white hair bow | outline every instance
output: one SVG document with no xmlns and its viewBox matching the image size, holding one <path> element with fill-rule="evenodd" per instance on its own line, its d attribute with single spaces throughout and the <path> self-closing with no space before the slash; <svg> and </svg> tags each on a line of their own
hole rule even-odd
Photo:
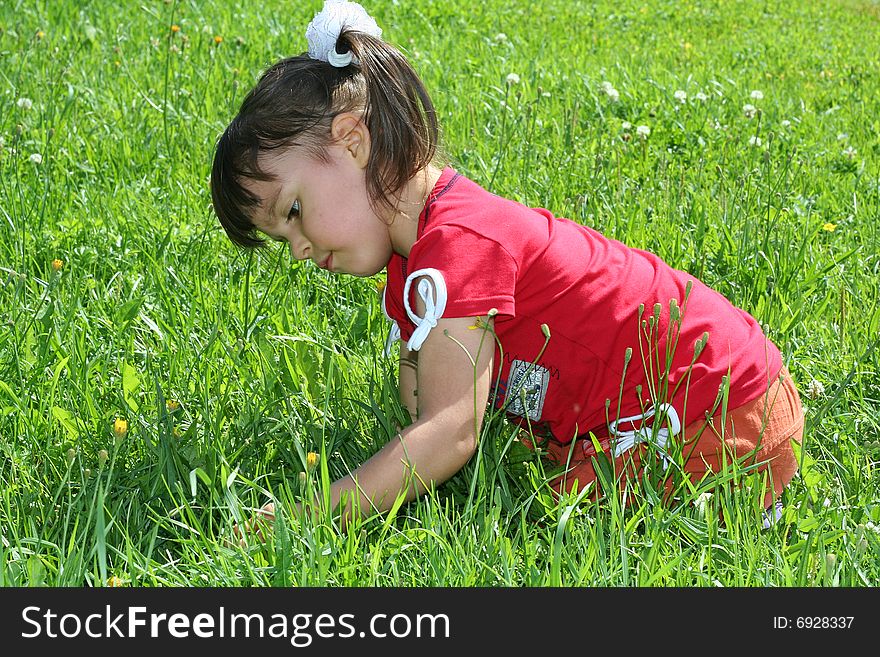
<svg viewBox="0 0 880 657">
<path fill-rule="evenodd" d="M 321 11 L 316 14 L 308 26 L 306 32 L 309 56 L 314 59 L 325 61 L 336 67 L 343 67 L 357 62 L 350 50 L 341 54 L 336 51 L 336 43 L 342 30 L 346 28 L 366 33 L 377 38 L 381 37 L 382 31 L 376 22 L 359 3 L 342 0 L 326 0 Z"/>
</svg>

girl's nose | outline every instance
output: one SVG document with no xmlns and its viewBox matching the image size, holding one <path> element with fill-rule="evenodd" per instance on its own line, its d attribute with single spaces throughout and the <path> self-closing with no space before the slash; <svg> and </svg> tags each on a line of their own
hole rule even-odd
<svg viewBox="0 0 880 657">
<path fill-rule="evenodd" d="M 297 260 L 303 260 L 310 257 L 311 249 L 310 243 L 306 239 L 301 236 L 295 238 L 290 240 L 289 243 L 290 252 L 292 257 Z"/>
</svg>

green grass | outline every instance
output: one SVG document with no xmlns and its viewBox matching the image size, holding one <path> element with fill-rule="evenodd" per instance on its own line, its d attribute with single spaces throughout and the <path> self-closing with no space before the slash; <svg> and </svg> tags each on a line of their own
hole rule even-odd
<svg viewBox="0 0 880 657">
<path fill-rule="evenodd" d="M 682 489 L 678 506 L 664 505 L 644 489 L 631 492 L 632 504 L 552 499 L 539 461 L 515 448 L 512 428 L 492 422 L 483 434 L 479 456 L 435 494 L 340 532 L 332 518 L 282 515 L 271 542 L 243 549 L 225 544 L 232 526 L 273 494 L 286 509 L 301 496 L 306 452 L 322 454 L 304 486 L 319 490 L 385 444 L 402 413 L 395 401 L 395 364 L 381 355 L 386 330 L 373 281 L 336 276 L 292 263 L 281 248 L 261 257 L 239 253 L 226 239 L 211 211 L 207 179 L 215 140 L 260 72 L 278 57 L 305 50 L 304 29 L 320 3 L 268 1 L 241 8 L 230 2 L 12 2 L 0 11 L 0 585 L 103 586 L 112 576 L 129 585 L 403 585 L 870 586 L 880 581 L 879 412 L 878 216 L 880 212 L 880 63 L 867 44 L 880 43 L 880 4 L 870 0 L 812 3 L 725 1 L 484 2 L 472 7 L 429 1 L 368 3 L 388 39 L 404 48 L 434 93 L 449 159 L 460 171 L 496 192 L 581 221 L 697 275 L 765 323 L 804 393 L 808 421 L 801 473 L 786 493 L 783 522 L 762 533 L 756 483 L 716 491 L 704 510 L 693 504 L 701 491 Z M 117 416 L 129 422 L 126 436 L 113 436 Z M 620 93 L 615 103 L 601 87 L 606 80 Z"/>
</svg>

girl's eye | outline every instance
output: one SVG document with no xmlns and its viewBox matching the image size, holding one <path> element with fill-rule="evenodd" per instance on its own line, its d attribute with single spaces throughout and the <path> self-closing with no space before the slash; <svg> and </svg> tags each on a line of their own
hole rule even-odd
<svg viewBox="0 0 880 657">
<path fill-rule="evenodd" d="M 289 211 L 287 218 L 288 222 L 300 216 L 300 202 L 297 200 L 295 200 L 292 205 Z"/>
</svg>

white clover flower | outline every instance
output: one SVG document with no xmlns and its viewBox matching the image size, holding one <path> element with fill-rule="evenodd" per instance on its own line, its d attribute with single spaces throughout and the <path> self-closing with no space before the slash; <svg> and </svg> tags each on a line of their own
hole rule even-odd
<svg viewBox="0 0 880 657">
<path fill-rule="evenodd" d="M 34 153 L 29 156 L 29 161 L 33 163 L 38 165 L 41 164 L 43 159 L 41 154 L 39 153 Z"/>
<path fill-rule="evenodd" d="M 781 121 L 781 125 L 783 128 L 787 128 L 791 126 L 791 121 L 786 119 L 785 119 Z"/>
<path fill-rule="evenodd" d="M 856 156 L 857 152 L 853 147 L 849 146 L 842 152 L 844 156 L 851 160 Z"/>
<path fill-rule="evenodd" d="M 624 121 L 621 126 L 623 130 L 629 130 L 632 128 L 632 124 L 628 121 Z"/>
<path fill-rule="evenodd" d="M 515 73 L 511 73 L 506 76 L 506 81 L 508 85 L 515 85 L 520 83 L 520 76 Z"/>
<path fill-rule="evenodd" d="M 707 101 L 708 97 L 705 93 L 701 92 L 696 92 L 695 97 L 698 101 L 703 102 Z"/>
<path fill-rule="evenodd" d="M 880 533 L 880 526 L 874 525 L 876 524 L 870 521 L 866 523 L 865 528 L 876 533 Z"/>
<path fill-rule="evenodd" d="M 687 93 L 683 90 L 676 90 L 673 95 L 675 99 L 681 103 L 685 103 L 687 99 Z"/>
<path fill-rule="evenodd" d="M 613 102 L 617 102 L 619 99 L 619 92 L 615 89 L 611 83 L 607 81 L 603 81 L 601 85 L 602 90 L 609 98 Z"/>
<path fill-rule="evenodd" d="M 641 125 L 636 128 L 637 135 L 643 139 L 647 139 L 651 132 L 650 128 L 646 125 Z"/>
<path fill-rule="evenodd" d="M 17 105 L 18 107 L 25 110 L 30 110 L 34 104 L 31 99 L 24 97 L 18 98 Z"/>
<path fill-rule="evenodd" d="M 751 98 L 755 100 L 759 100 L 763 99 L 764 96 L 762 91 L 758 90 L 753 90 L 750 95 Z"/>
<path fill-rule="evenodd" d="M 694 505 L 702 515 L 705 513 L 708 502 L 714 495 L 710 492 L 702 492 L 694 501 Z"/>
<path fill-rule="evenodd" d="M 762 145 L 762 141 L 760 137 L 756 136 L 752 136 L 749 140 L 749 144 L 752 146 L 756 147 L 760 147 Z"/>
<path fill-rule="evenodd" d="M 757 113 L 757 109 L 754 105 L 750 104 L 745 104 L 743 107 L 743 111 L 746 117 L 750 119 L 755 117 Z"/>
<path fill-rule="evenodd" d="M 832 503 L 830 499 L 829 498 L 825 498 L 823 501 L 822 505 L 824 508 L 828 508 L 830 507 Z"/>
<path fill-rule="evenodd" d="M 847 139 L 849 135 L 847 134 L 849 133 L 838 133 L 837 138 L 838 141 L 842 141 Z"/>
<path fill-rule="evenodd" d="M 807 396 L 811 399 L 816 399 L 825 395 L 825 389 L 823 384 L 817 380 L 813 379 L 807 386 Z"/>
<path fill-rule="evenodd" d="M 506 34 L 502 32 L 499 33 L 494 36 L 494 41 L 499 42 L 503 42 L 507 41 L 508 38 Z"/>
</svg>

